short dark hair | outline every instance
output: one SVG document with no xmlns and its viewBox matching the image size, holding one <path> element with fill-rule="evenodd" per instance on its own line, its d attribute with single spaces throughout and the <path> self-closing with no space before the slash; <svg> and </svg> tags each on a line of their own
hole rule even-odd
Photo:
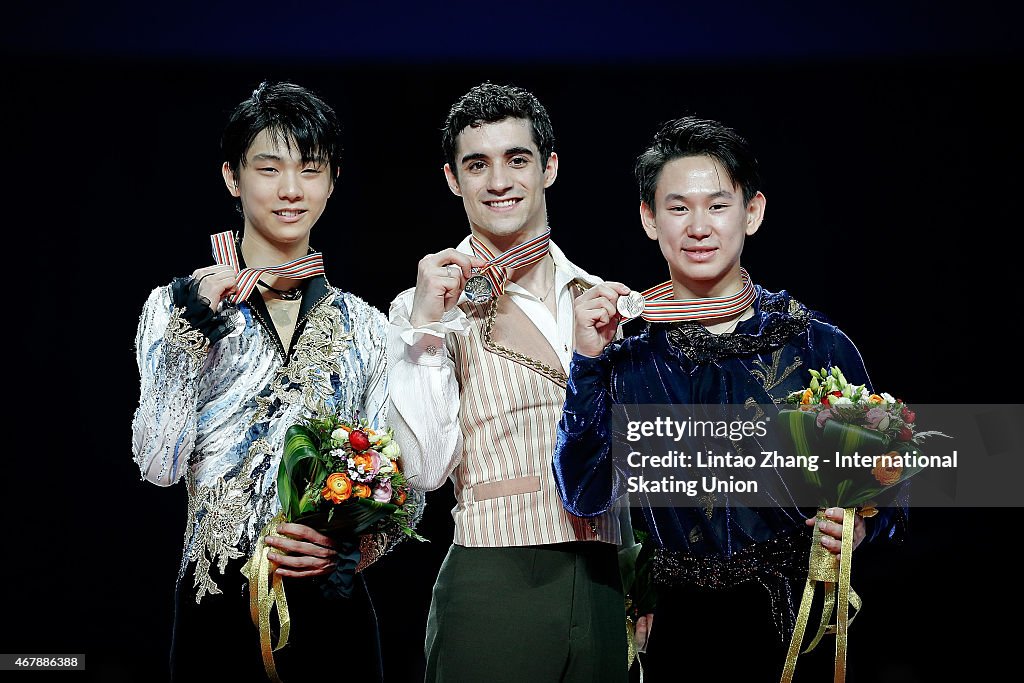
<svg viewBox="0 0 1024 683">
<path fill-rule="evenodd" d="M 653 208 L 656 186 L 664 166 L 672 160 L 694 156 L 709 156 L 721 163 L 728 172 L 733 182 L 743 190 L 744 204 L 748 203 L 761 188 L 761 180 L 758 162 L 746 140 L 731 128 L 713 120 L 687 116 L 665 122 L 655 135 L 649 148 L 638 157 L 635 167 L 635 174 L 642 202 Z"/>
<path fill-rule="evenodd" d="M 545 163 L 554 148 L 554 133 L 548 113 L 535 95 L 519 87 L 485 82 L 472 88 L 452 106 L 442 129 L 442 149 L 445 161 L 457 175 L 458 165 L 456 157 L 457 137 L 466 127 L 477 127 L 486 123 L 496 123 L 508 118 L 529 119 L 532 129 L 532 139 Z"/>
<path fill-rule="evenodd" d="M 290 150 L 294 141 L 303 163 L 315 162 L 329 165 L 332 182 L 340 166 L 341 154 L 341 127 L 335 112 L 325 101 L 309 90 L 293 83 L 283 82 L 272 83 L 264 81 L 252 93 L 250 97 L 238 104 L 230 116 L 221 138 L 221 146 L 224 157 L 235 176 L 246 163 L 246 153 L 260 131 L 267 130 L 274 139 Z"/>
</svg>

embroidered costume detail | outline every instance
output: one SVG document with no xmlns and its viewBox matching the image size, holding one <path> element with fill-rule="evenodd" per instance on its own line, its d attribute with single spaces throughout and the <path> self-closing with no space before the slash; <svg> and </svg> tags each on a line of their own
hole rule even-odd
<svg viewBox="0 0 1024 683">
<path fill-rule="evenodd" d="M 180 349 L 198 364 L 202 364 L 209 349 L 209 341 L 203 333 L 195 328 L 183 317 L 184 307 L 175 307 L 168 322 L 167 331 L 167 341 L 172 347 Z"/>
</svg>

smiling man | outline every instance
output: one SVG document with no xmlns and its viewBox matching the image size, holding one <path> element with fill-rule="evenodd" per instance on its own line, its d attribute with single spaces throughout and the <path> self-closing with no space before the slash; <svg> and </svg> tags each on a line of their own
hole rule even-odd
<svg viewBox="0 0 1024 683">
<path fill-rule="evenodd" d="M 319 255 L 310 249 L 310 233 L 325 209 L 340 171 L 340 126 L 333 110 L 312 92 L 291 83 L 263 84 L 235 108 L 222 135 L 223 180 L 230 195 L 238 199 L 242 220 L 242 232 L 217 234 L 215 244 L 216 263 L 154 290 L 145 304 L 135 340 L 142 393 L 133 424 L 133 450 L 143 478 L 164 487 L 185 478 L 189 502 L 183 554 L 177 580 L 171 663 L 173 680 L 265 680 L 258 630 L 253 626 L 241 569 L 280 506 L 275 485 L 287 428 L 302 419 L 333 413 L 364 416 L 372 427 L 382 427 L 387 404 L 385 316 L 359 298 L 329 285 Z M 352 579 L 360 545 L 357 539 L 330 538 L 303 524 L 278 524 L 276 534 L 265 538 L 276 575 L 284 577 L 293 624 L 288 646 L 276 655 L 278 670 L 287 681 L 322 677 L 324 659 L 347 631 L 359 632 L 363 667 L 359 679 L 382 680 L 376 619 L 361 574 Z M 267 268 L 255 283 L 237 272 L 237 268 Z"/>
<path fill-rule="evenodd" d="M 550 239 L 544 191 L 556 181 L 558 166 L 548 114 L 533 94 L 516 87 L 486 83 L 471 89 L 452 106 L 443 131 L 444 173 L 450 191 L 462 199 L 471 233 L 458 247 L 425 256 L 419 264 L 415 287 L 400 294 L 391 305 L 389 341 L 390 413 L 411 485 L 433 491 L 452 478 L 456 498 L 454 542 L 436 580 L 426 633 L 427 681 L 625 681 L 628 673 L 623 594 L 615 549 L 620 537 L 619 518 L 605 513 L 588 520 L 566 512 L 558 497 L 550 469 L 556 426 L 562 409 L 572 338 L 572 301 L 598 280 L 571 263 Z"/>
<path fill-rule="evenodd" d="M 766 207 L 757 160 L 744 137 L 716 121 L 687 117 L 665 123 L 636 163 L 641 223 L 648 238 L 657 241 L 671 279 L 661 287 L 667 298 L 644 301 L 643 315 L 652 322 L 642 333 L 615 342 L 623 299 L 636 294 L 620 283 L 607 282 L 589 289 L 575 303 L 575 350 L 554 464 L 560 493 L 568 509 L 577 515 L 602 515 L 620 495 L 631 469 L 613 458 L 612 405 L 732 405 L 749 419 L 762 407 L 767 410 L 807 382 L 807 370 L 839 366 L 851 382 L 865 385 L 869 379 L 858 350 L 843 332 L 784 292 L 770 292 L 754 284 L 740 263 L 746 239 L 761 228 Z M 690 677 L 714 675 L 727 680 L 778 681 L 800 593 L 796 583 L 806 578 L 813 507 L 808 510 L 767 498 L 765 507 L 745 508 L 730 505 L 728 495 L 717 493 L 687 507 L 668 507 L 664 498 L 639 497 L 644 522 L 657 548 L 652 565 L 658 592 L 658 627 L 652 634 L 646 666 L 654 674 L 676 677 L 683 663 Z M 869 521 L 855 517 L 854 542 L 894 531 L 900 508 L 888 508 Z M 843 514 L 833 509 L 823 527 L 822 545 L 834 553 L 839 553 Z M 678 441 L 675 447 L 692 454 L 704 441 Z M 701 654 L 680 660 L 679 646 Z"/>
</svg>

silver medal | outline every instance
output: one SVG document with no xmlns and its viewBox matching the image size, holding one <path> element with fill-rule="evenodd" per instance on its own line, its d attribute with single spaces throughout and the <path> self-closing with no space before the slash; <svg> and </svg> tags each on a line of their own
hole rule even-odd
<svg viewBox="0 0 1024 683">
<path fill-rule="evenodd" d="M 475 304 L 482 304 L 491 300 L 493 292 L 493 288 L 489 280 L 485 277 L 481 275 L 473 275 L 467 280 L 464 291 L 469 301 Z"/>
<path fill-rule="evenodd" d="M 641 315 L 643 311 L 645 303 L 643 295 L 638 291 L 633 290 L 627 296 L 621 296 L 617 299 L 616 308 L 620 315 L 625 319 L 632 319 Z"/>
<path fill-rule="evenodd" d="M 225 337 L 233 337 L 241 335 L 245 327 L 245 318 L 237 306 L 233 306 L 226 303 L 222 303 L 221 308 L 221 313 L 227 316 L 228 322 L 230 330 Z"/>
</svg>

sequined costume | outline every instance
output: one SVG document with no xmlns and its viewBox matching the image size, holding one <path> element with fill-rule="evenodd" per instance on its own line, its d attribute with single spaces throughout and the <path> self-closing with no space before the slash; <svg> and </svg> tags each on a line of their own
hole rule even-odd
<svg viewBox="0 0 1024 683">
<path fill-rule="evenodd" d="M 139 322 L 136 345 L 142 395 L 133 423 L 133 452 L 144 478 L 164 487 L 185 478 L 188 492 L 188 508 L 182 560 L 178 574 L 176 620 L 172 658 L 178 675 L 184 675 L 183 658 L 205 675 L 220 657 L 232 673 L 263 675 L 256 628 L 250 623 L 240 568 L 250 554 L 259 533 L 280 508 L 275 485 L 286 429 L 301 418 L 330 411 L 367 418 L 371 427 L 383 427 L 387 402 L 385 316 L 359 298 L 330 286 L 322 275 L 307 281 L 290 350 L 286 354 L 258 290 L 238 306 L 245 328 L 234 328 L 225 315 L 213 315 L 190 277 L 152 291 Z M 353 600 L 331 610 L 358 612 L 352 619 L 376 633 L 375 621 L 362 580 L 358 580 Z M 360 570 L 388 551 L 399 539 L 376 536 L 362 537 Z M 289 592 L 296 596 L 318 587 L 328 600 L 328 582 L 309 579 L 286 580 Z M 294 627 L 311 629 L 313 617 L 293 612 Z M 303 634 L 293 630 L 292 644 L 301 652 Z M 246 649 L 242 655 L 231 652 L 224 639 Z M 340 635 L 343 623 L 325 629 L 332 638 Z M 418 515 L 422 513 L 422 495 L 411 501 Z M 287 674 L 290 666 L 279 657 L 279 670 Z M 311 632 L 307 644 L 321 636 Z"/>
<path fill-rule="evenodd" d="M 846 335 L 782 291 L 774 294 L 758 287 L 753 316 L 739 323 L 734 333 L 716 336 L 697 323 L 651 324 L 643 332 L 608 346 L 599 358 L 573 355 L 568 391 L 553 464 L 561 496 L 570 513 L 593 516 L 609 508 L 625 491 L 627 468 L 612 457 L 611 405 L 616 404 L 729 404 L 753 411 L 777 403 L 808 382 L 808 370 L 839 366 L 853 384 L 870 384 L 859 352 Z M 753 508 L 731 507 L 726 493 L 693 507 L 656 507 L 645 505 L 642 492 L 630 504 L 641 507 L 643 522 L 655 545 L 652 576 L 661 596 L 682 589 L 704 593 L 713 609 L 730 609 L 736 605 L 760 612 L 770 640 L 782 644 L 791 632 L 800 595 L 794 582 L 806 576 L 810 529 L 803 523 L 815 510 L 780 505 Z M 901 533 L 904 509 L 894 505 L 868 521 L 868 538 Z M 691 611 L 696 606 L 689 598 L 675 602 L 695 623 L 704 617 Z M 743 615 L 727 611 L 739 632 L 745 629 Z M 731 602 L 722 597 L 731 592 L 744 597 Z M 665 631 L 664 622 L 653 629 L 652 638 Z M 662 615 L 665 601 L 659 600 L 658 614 Z"/>
</svg>

